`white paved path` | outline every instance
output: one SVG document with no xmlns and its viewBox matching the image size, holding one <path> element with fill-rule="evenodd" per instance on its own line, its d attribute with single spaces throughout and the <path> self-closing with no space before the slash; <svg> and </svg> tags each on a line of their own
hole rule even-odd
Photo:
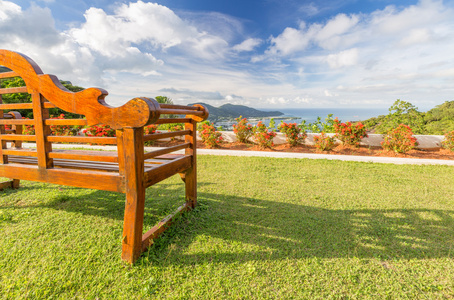
<svg viewBox="0 0 454 300">
<path fill-rule="evenodd" d="M 285 158 L 297 158 L 320 159 L 363 162 L 386 163 L 398 164 L 437 165 L 454 165 L 454 160 L 424 159 L 403 158 L 391 157 L 358 156 L 350 155 L 313 154 L 307 153 L 294 153 L 284 152 L 262 151 L 251 151 L 229 150 L 203 149 L 198 149 L 197 152 L 200 155 L 210 155 L 233 156 L 262 157 Z M 76 148 L 99 149 L 108 151 L 111 150 L 116 150 L 116 146 L 94 146 L 69 144 L 71 145 L 63 144 L 53 144 L 53 148 Z M 146 147 L 146 151 L 161 149 L 157 147 Z M 24 143 L 24 147 L 35 147 L 35 144 L 28 144 Z M 183 150 L 176 152 L 177 153 L 183 153 Z"/>
</svg>

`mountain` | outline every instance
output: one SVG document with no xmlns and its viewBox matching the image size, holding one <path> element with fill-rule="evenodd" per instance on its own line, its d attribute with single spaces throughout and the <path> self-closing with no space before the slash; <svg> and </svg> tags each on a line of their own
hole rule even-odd
<svg viewBox="0 0 454 300">
<path fill-rule="evenodd" d="M 262 111 L 246 106 L 241 105 L 225 104 L 219 107 L 215 107 L 211 105 L 204 103 L 194 103 L 190 105 L 199 104 L 205 106 L 209 112 L 209 116 L 208 120 L 213 121 L 226 120 L 230 120 L 236 118 L 240 116 L 247 118 L 256 118 L 271 117 L 275 117 L 283 115 L 283 113 L 278 111 Z"/>
</svg>

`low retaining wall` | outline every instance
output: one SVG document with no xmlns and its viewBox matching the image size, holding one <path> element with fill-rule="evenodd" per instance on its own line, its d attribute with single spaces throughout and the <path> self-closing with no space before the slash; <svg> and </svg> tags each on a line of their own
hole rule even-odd
<svg viewBox="0 0 454 300">
<path fill-rule="evenodd" d="M 413 135 L 415 136 L 419 144 L 417 148 L 422 149 L 434 149 L 441 148 L 441 143 L 445 137 L 442 135 Z M 381 143 L 384 135 L 380 134 L 368 134 L 368 138 L 363 138 L 360 144 L 364 146 L 381 147 Z M 222 133 L 222 137 L 225 142 L 237 142 L 237 138 L 233 131 L 219 131 Z M 286 139 L 284 133 L 277 132 L 276 136 L 273 140 L 274 144 L 278 145 L 286 143 Z M 314 140 L 314 136 L 319 135 L 319 133 L 307 133 L 307 137 L 304 142 L 307 145 L 315 145 Z M 326 133 L 330 136 L 335 136 L 335 133 Z M 201 140 L 199 131 L 197 139 Z M 169 138 L 161 140 L 171 140 Z M 253 142 L 252 138 L 248 139 Z M 165 130 L 159 132 L 166 132 Z M 83 135 L 82 132 L 78 134 Z M 341 142 L 337 140 L 338 144 Z M 175 139 L 179 139 L 178 137 Z"/>
<path fill-rule="evenodd" d="M 444 138 L 444 135 L 414 135 L 420 145 L 416 148 L 425 149 L 430 149 L 441 148 L 441 143 Z M 383 134 L 368 134 L 367 138 L 362 139 L 361 145 L 375 147 L 380 147 L 383 140 Z M 237 140 L 235 134 L 231 131 L 221 131 L 222 135 L 224 141 L 229 142 L 236 142 Z M 276 137 L 272 141 L 277 145 L 286 143 L 286 139 L 283 133 L 278 132 Z M 319 135 L 318 133 L 307 133 L 307 137 L 305 140 L 305 144 L 310 145 L 314 145 L 314 136 Z M 336 135 L 333 133 L 329 133 L 326 135 L 332 136 Z"/>
</svg>

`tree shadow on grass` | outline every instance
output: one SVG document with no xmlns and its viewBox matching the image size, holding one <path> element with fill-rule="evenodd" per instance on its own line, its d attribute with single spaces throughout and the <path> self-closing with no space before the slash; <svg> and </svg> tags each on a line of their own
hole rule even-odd
<svg viewBox="0 0 454 300">
<path fill-rule="evenodd" d="M 172 256 L 175 264 L 195 264 L 215 261 L 226 263 L 252 260 L 296 258 L 368 258 L 389 259 L 393 258 L 412 259 L 420 259 L 452 257 L 454 253 L 454 210 L 420 209 L 369 209 L 341 210 L 329 209 L 229 195 L 199 192 L 199 200 L 203 208 L 193 214 L 187 214 L 185 219 L 169 231 L 170 238 L 164 238 L 153 247 L 143 256 L 154 257 L 158 262 L 177 237 L 178 246 L 172 248 Z M 220 245 L 205 246 L 204 242 L 215 243 Z M 195 249 L 200 246 L 200 254 Z"/>
<path fill-rule="evenodd" d="M 371 258 L 388 259 L 392 258 L 417 259 L 452 257 L 454 241 L 454 210 L 420 209 L 373 209 L 339 210 L 300 205 L 287 202 L 277 202 L 261 199 L 204 192 L 200 187 L 198 196 L 200 205 L 193 211 L 178 219 L 150 249 L 141 259 L 151 259 L 156 263 L 187 264 L 197 264 L 216 261 L 217 262 L 230 263 L 254 260 L 273 260 L 289 258 Z M 124 194 L 86 189 L 83 194 L 65 195 L 72 187 L 65 187 L 61 195 L 55 196 L 44 204 L 38 203 L 22 207 L 38 209 L 44 207 L 119 220 L 123 220 L 125 198 Z M 184 184 L 162 183 L 148 190 L 145 210 L 144 229 L 148 229 L 155 225 L 161 218 L 171 212 L 184 201 Z M 3 205 L 1 209 L 18 207 L 14 205 L 7 206 Z M 199 183 L 201 187 L 211 183 Z M 167 257 L 171 250 L 172 254 L 169 260 Z M 49 189 L 56 188 L 49 185 Z"/>
</svg>

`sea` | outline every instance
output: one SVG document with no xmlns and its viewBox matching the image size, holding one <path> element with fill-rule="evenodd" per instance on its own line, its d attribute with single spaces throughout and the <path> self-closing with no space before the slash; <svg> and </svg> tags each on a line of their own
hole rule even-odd
<svg viewBox="0 0 454 300">
<path fill-rule="evenodd" d="M 305 119 L 306 124 L 315 122 L 319 116 L 323 123 L 328 115 L 332 114 L 334 119 L 337 117 L 341 122 L 354 121 L 361 121 L 381 115 L 387 115 L 389 112 L 387 108 L 377 108 L 373 109 L 367 108 L 307 108 L 303 109 L 299 108 L 287 108 L 283 109 L 259 109 L 263 111 L 279 111 L 285 114 L 274 118 L 276 126 L 282 121 L 289 123 L 295 123 L 300 124 Z M 268 127 L 271 117 L 266 118 L 254 118 L 248 119 L 250 124 L 254 125 L 261 121 Z M 226 121 L 224 122 L 219 122 L 215 123 L 215 127 L 222 126 L 226 130 L 231 130 L 233 125 L 237 122 Z"/>
</svg>

